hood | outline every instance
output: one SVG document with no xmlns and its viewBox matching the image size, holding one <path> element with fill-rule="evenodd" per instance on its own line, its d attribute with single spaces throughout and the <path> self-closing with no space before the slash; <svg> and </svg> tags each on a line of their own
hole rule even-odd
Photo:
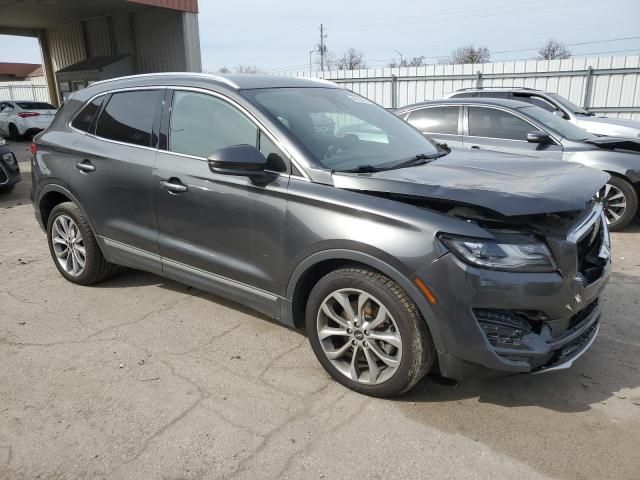
<svg viewBox="0 0 640 480">
<path fill-rule="evenodd" d="M 605 172 L 564 161 L 552 161 L 499 153 L 453 150 L 447 156 L 424 165 L 365 174 L 349 173 L 333 173 L 335 187 L 357 191 L 397 194 L 477 206 L 492 210 L 505 216 L 516 216 L 584 210 L 595 194 L 607 181 L 609 177 Z"/>
<path fill-rule="evenodd" d="M 636 137 L 640 132 L 640 122 L 626 119 L 605 117 L 603 116 L 582 116 L 576 115 L 576 121 L 577 125 L 592 133 L 600 135 L 622 136 L 629 137 Z"/>
</svg>

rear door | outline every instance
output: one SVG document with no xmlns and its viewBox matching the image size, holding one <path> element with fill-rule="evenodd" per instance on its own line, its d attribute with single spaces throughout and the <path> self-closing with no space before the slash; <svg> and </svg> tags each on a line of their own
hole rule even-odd
<svg viewBox="0 0 640 480">
<path fill-rule="evenodd" d="M 269 293 L 259 294 L 254 292 L 275 292 L 282 281 L 280 277 L 283 258 L 282 240 L 290 164 L 275 142 L 236 104 L 220 94 L 176 89 L 170 102 L 170 119 L 163 119 L 161 134 L 162 149 L 158 155 L 154 185 L 156 192 L 160 250 L 165 274 L 175 279 L 226 295 L 241 295 L 241 300 L 255 308 L 276 316 L 274 297 Z M 270 183 L 254 184 L 248 177 L 211 173 L 207 159 L 217 149 L 240 144 L 256 145 L 267 159 L 268 169 L 277 173 Z"/>
<path fill-rule="evenodd" d="M 407 122 L 419 130 L 425 135 L 440 143 L 445 143 L 451 147 L 462 147 L 463 145 L 461 126 L 461 117 L 462 107 L 453 105 L 454 106 L 434 106 L 426 107 L 414 110 L 409 113 L 406 119 Z"/>
<path fill-rule="evenodd" d="M 489 150 L 545 158 L 562 159 L 562 147 L 553 141 L 547 144 L 528 143 L 526 135 L 530 132 L 536 131 L 540 129 L 523 118 L 503 109 L 485 106 L 466 106 L 465 110 L 466 124 L 466 134 L 463 138 L 463 144 L 465 148 Z"/>
<path fill-rule="evenodd" d="M 157 137 L 164 93 L 164 89 L 156 88 L 115 92 L 95 101 L 79 113 L 71 125 L 78 131 L 89 130 L 71 147 L 69 183 L 75 194 L 93 222 L 95 229 L 107 246 L 118 251 L 131 252 L 133 248 L 140 253 L 158 254 L 157 228 L 155 216 L 153 170 L 156 157 Z M 119 261 L 128 264 L 127 258 L 137 257 L 129 255 Z M 91 117 L 98 110 L 96 119 Z"/>
</svg>

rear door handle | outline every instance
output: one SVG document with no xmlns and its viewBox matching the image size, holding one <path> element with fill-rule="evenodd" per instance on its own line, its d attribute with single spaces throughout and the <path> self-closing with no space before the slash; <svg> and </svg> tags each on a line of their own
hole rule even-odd
<svg viewBox="0 0 640 480">
<path fill-rule="evenodd" d="M 76 163 L 75 168 L 82 172 L 87 173 L 95 171 L 95 166 L 91 164 L 91 162 L 90 161 L 85 159 L 81 162 Z"/>
<path fill-rule="evenodd" d="M 180 182 L 180 180 L 176 178 L 172 178 L 168 180 L 163 180 L 159 183 L 167 190 L 171 193 L 183 193 L 188 191 L 188 187 Z"/>
<path fill-rule="evenodd" d="M 469 148 L 473 149 L 479 149 L 482 147 L 475 145 L 474 145 Z"/>
</svg>

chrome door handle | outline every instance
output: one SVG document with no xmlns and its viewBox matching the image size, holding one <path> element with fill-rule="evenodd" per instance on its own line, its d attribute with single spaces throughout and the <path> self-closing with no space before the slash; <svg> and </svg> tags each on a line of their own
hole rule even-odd
<svg viewBox="0 0 640 480">
<path fill-rule="evenodd" d="M 171 193 L 183 193 L 188 191 L 188 187 L 187 186 L 182 184 L 183 183 L 176 183 L 175 180 L 162 180 L 164 181 L 160 181 L 160 184 Z"/>
<path fill-rule="evenodd" d="M 82 172 L 88 173 L 91 172 L 95 171 L 95 166 L 91 164 L 88 160 L 84 160 L 84 161 L 76 163 L 75 168 Z"/>
</svg>

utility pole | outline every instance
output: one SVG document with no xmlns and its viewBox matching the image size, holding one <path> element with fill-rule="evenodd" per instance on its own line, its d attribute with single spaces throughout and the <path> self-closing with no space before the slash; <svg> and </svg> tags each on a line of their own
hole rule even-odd
<svg viewBox="0 0 640 480">
<path fill-rule="evenodd" d="M 401 67 L 404 66 L 403 63 L 403 56 L 401 52 L 397 50 L 394 49 L 394 53 L 395 51 L 400 57 L 400 62 L 399 66 Z"/>
<path fill-rule="evenodd" d="M 320 26 L 320 55 L 321 71 L 324 72 L 325 62 L 325 50 L 326 48 L 324 44 L 324 40 L 327 36 L 324 32 L 324 27 L 322 23 Z"/>
</svg>

